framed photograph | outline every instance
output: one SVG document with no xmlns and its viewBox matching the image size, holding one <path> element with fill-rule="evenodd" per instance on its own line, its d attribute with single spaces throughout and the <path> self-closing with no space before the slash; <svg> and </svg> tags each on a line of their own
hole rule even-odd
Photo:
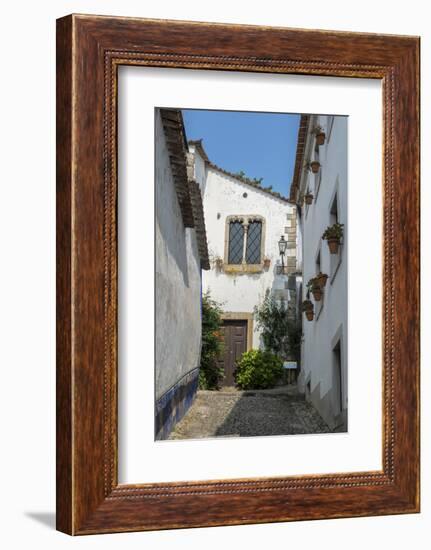
<svg viewBox="0 0 431 550">
<path fill-rule="evenodd" d="M 57 20 L 57 529 L 71 535 L 409 513 L 419 512 L 419 37 L 78 15 L 71 15 Z"/>
</svg>

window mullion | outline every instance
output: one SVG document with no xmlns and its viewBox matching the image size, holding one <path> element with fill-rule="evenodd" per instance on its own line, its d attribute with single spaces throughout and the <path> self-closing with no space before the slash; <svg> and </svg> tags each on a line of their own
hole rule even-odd
<svg viewBox="0 0 431 550">
<path fill-rule="evenodd" d="M 247 255 L 247 247 L 248 231 L 248 227 L 249 227 L 248 223 L 249 223 L 247 219 L 244 219 L 243 224 L 244 230 L 243 249 L 243 254 L 242 263 L 245 264 L 247 263 L 246 258 L 247 258 L 246 253 Z"/>
</svg>

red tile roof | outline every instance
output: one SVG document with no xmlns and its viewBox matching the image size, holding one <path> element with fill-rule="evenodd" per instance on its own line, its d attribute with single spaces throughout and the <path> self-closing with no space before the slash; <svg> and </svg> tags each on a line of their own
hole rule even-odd
<svg viewBox="0 0 431 550">
<path fill-rule="evenodd" d="M 184 226 L 195 229 L 198 248 L 200 258 L 201 268 L 206 270 L 210 269 L 208 250 L 201 192 L 198 184 L 194 181 L 189 179 L 187 173 L 187 160 L 188 146 L 186 140 L 182 115 L 180 110 L 174 109 L 160 109 L 160 113 L 167 145 L 177 198 L 179 203 Z"/>
<path fill-rule="evenodd" d="M 186 141 L 182 115 L 180 110 L 174 109 L 160 109 L 160 113 L 169 155 L 172 173 L 176 192 L 185 228 L 186 227 L 194 227 L 194 222 L 191 204 L 190 193 L 187 182 L 187 152 L 188 150 Z"/>
<path fill-rule="evenodd" d="M 290 189 L 290 201 L 295 203 L 297 199 L 297 194 L 299 190 L 300 180 L 303 164 L 304 155 L 308 128 L 309 124 L 310 116 L 308 115 L 301 115 L 299 127 L 298 132 L 298 136 L 296 154 L 294 173 L 293 178 Z"/>
</svg>

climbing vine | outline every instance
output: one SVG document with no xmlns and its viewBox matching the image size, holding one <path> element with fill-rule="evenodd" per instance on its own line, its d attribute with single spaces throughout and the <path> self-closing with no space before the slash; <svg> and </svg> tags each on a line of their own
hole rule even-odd
<svg viewBox="0 0 431 550">
<path fill-rule="evenodd" d="M 285 359 L 291 358 L 299 362 L 300 356 L 300 349 L 302 330 L 300 323 L 293 319 L 289 318 L 287 305 L 285 300 L 276 300 L 268 289 L 263 300 L 254 310 L 257 326 L 261 331 L 262 340 L 265 350 L 269 351 Z"/>
</svg>

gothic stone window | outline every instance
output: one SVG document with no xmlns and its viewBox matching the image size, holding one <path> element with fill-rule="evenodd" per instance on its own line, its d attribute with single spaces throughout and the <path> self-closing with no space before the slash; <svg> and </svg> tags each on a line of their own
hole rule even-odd
<svg viewBox="0 0 431 550">
<path fill-rule="evenodd" d="M 227 218 L 226 236 L 227 248 L 227 263 L 230 265 L 260 265 L 263 260 L 263 239 L 264 221 L 262 217 L 258 216 L 231 216 Z"/>
</svg>

